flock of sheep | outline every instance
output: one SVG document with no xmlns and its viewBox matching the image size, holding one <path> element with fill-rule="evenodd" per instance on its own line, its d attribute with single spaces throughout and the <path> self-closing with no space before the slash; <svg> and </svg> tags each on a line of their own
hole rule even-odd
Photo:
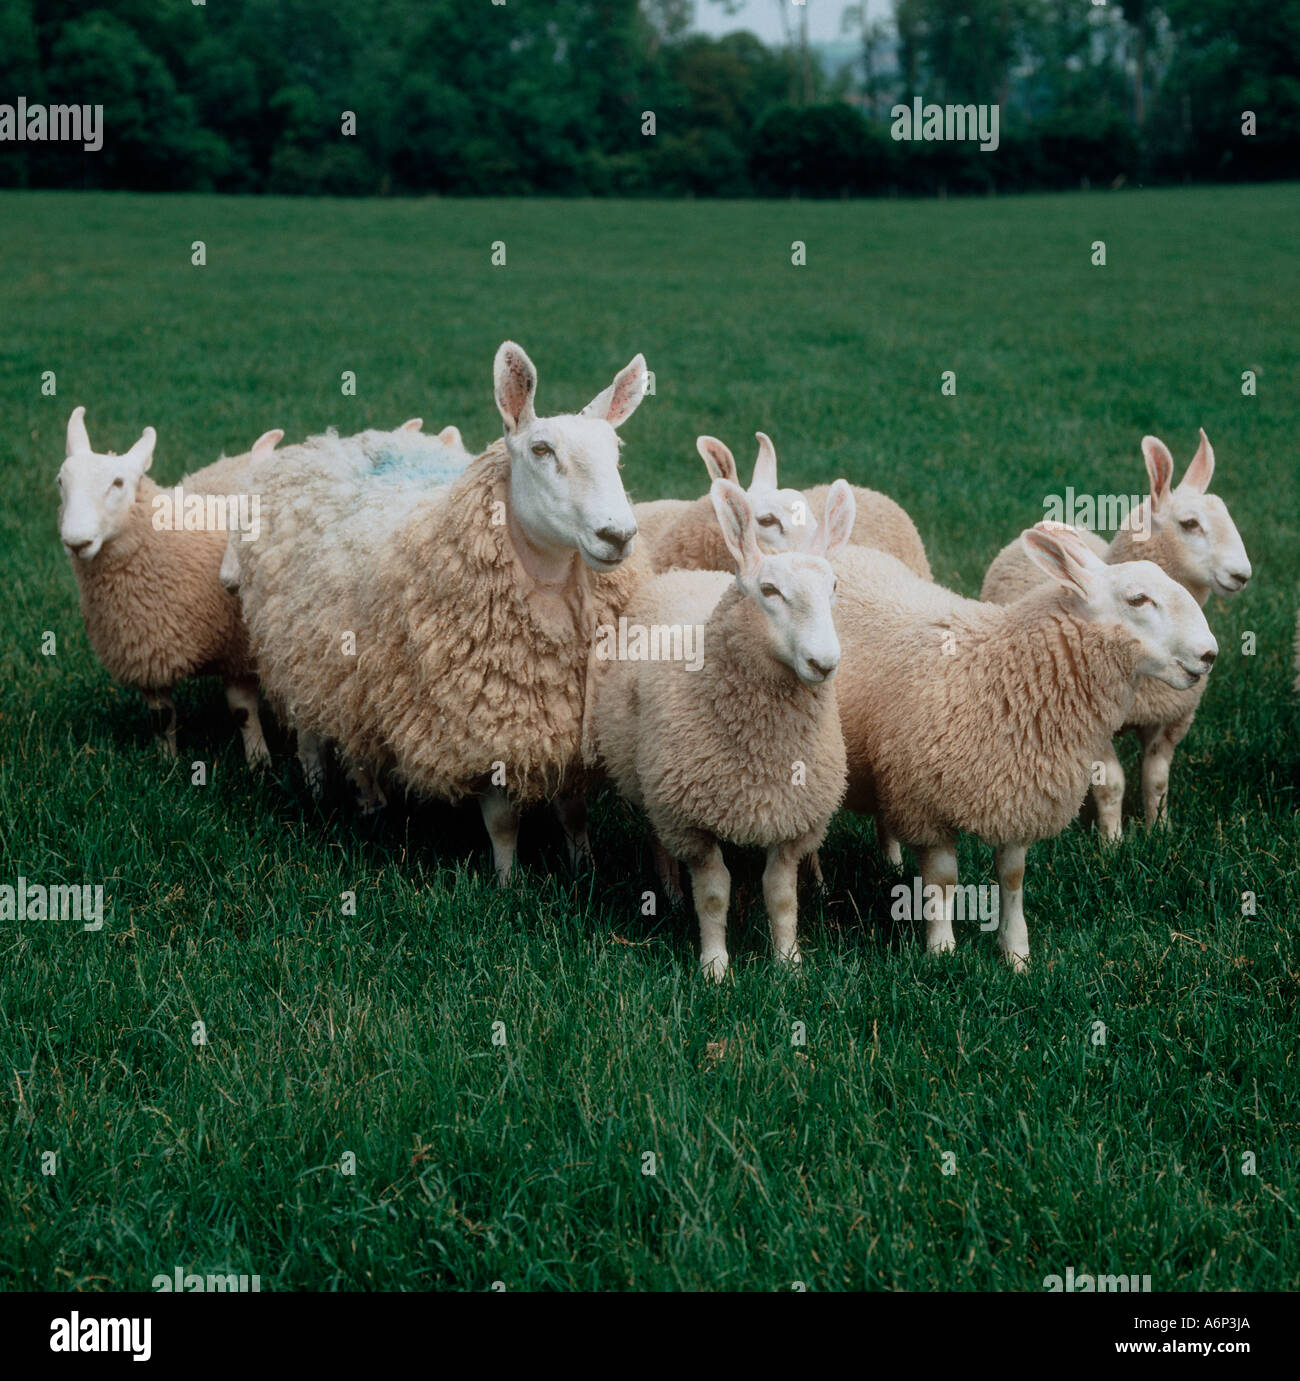
<svg viewBox="0 0 1300 1381">
<path fill-rule="evenodd" d="M 1250 579 L 1251 563 L 1224 503 L 1208 492 L 1215 460 L 1206 435 L 1178 486 L 1168 448 L 1146 436 L 1145 541 L 1123 529 L 1111 543 L 1062 524 L 1039 522 L 997 555 L 977 602 L 935 585 L 917 527 L 891 498 L 841 481 L 806 492 L 779 487 L 774 446 L 764 433 L 748 490 L 727 447 L 710 436 L 697 439 L 712 485 L 704 498 L 630 504 L 621 482 L 618 431 L 646 393 L 646 364 L 639 354 L 581 412 L 538 416 L 533 362 L 509 341 L 496 352 L 493 387 L 505 434 L 475 459 L 452 426 L 433 438 L 416 418 L 393 431 L 319 436 L 279 450 L 279 430 L 181 481 L 186 495 L 257 496 L 263 520 L 258 534 L 156 522 L 160 489 L 147 477 L 156 437 L 151 427 L 125 455 L 93 452 L 80 406 L 71 414 L 60 481 L 60 535 L 73 564 L 89 641 L 111 676 L 144 692 L 176 753 L 175 684 L 189 676 L 220 675 L 251 763 L 269 758 L 258 715 L 258 683 L 277 716 L 297 733 L 299 762 L 317 792 L 332 753 L 369 810 L 383 803 L 386 781 L 444 801 L 477 797 L 502 881 L 511 873 L 521 809 L 552 803 L 575 861 L 588 853 L 585 796 L 603 778 L 645 814 L 661 882 L 676 897 L 686 863 L 700 929 L 700 965 L 716 979 L 726 974 L 729 879 L 721 844 L 764 849 L 763 890 L 776 956 L 798 963 L 796 882 L 840 806 L 875 817 L 881 848 L 896 866 L 906 844 L 918 859 L 929 950 L 952 950 L 958 834 L 969 831 L 993 846 L 999 886 L 998 947 L 1017 970 L 1030 956 L 1023 901 L 1026 848 L 1068 826 L 1091 785 L 1105 834 L 1119 837 L 1124 779 L 1111 740 L 1126 727 L 1141 735 L 1146 819 L 1165 815 L 1171 758 L 1193 719 L 1218 649 L 1201 609 L 1211 593 L 1230 596 Z"/>
</svg>

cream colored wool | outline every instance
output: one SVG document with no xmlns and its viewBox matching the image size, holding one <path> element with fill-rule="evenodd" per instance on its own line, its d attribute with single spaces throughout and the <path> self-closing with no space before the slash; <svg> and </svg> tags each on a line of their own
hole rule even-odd
<svg viewBox="0 0 1300 1381">
<path fill-rule="evenodd" d="M 1203 609 L 1212 591 L 1202 567 L 1190 555 L 1176 522 L 1168 515 L 1158 522 L 1153 514 L 1153 496 L 1157 496 L 1165 516 L 1173 498 L 1172 479 L 1174 462 L 1166 447 L 1154 437 L 1143 440 L 1151 489 L 1128 527 L 1119 529 L 1108 544 L 1095 534 L 1082 529 L 1079 534 L 1102 560 L 1110 564 L 1140 560 L 1150 560 L 1185 587 Z M 1143 777 L 1144 808 L 1148 824 L 1167 818 L 1169 772 L 1175 750 L 1190 730 L 1207 685 L 1205 678 L 1183 691 L 1151 678 L 1142 678 L 1122 732 L 1136 732 L 1144 746 Z M 1006 605 L 1050 580 L 1029 558 L 1018 538 L 1000 551 L 988 569 L 981 592 L 981 599 Z M 1112 744 L 1102 755 L 1106 782 L 1093 786 L 1100 830 L 1113 841 L 1122 837 L 1122 808 L 1125 778 Z M 1200 449 L 1186 472 L 1180 491 L 1189 484 L 1193 494 L 1204 494 L 1214 470 L 1213 452 L 1203 430 Z M 1250 565 L 1222 500 L 1209 496 L 1207 518 L 1217 537 L 1238 549 L 1247 575 Z"/>
<path fill-rule="evenodd" d="M 682 506 L 652 515 L 651 540 L 645 544 L 655 573 L 675 569 L 728 571 L 734 565 L 720 532 L 707 494 L 697 501 L 660 501 Z M 857 512 L 851 543 L 887 551 L 924 579 L 931 579 L 931 569 L 918 531 L 903 508 L 887 496 L 876 491 L 852 486 Z M 826 501 L 830 486 L 822 485 L 806 492 L 812 514 L 820 522 L 824 521 Z M 635 508 L 640 526 L 642 505 Z"/>
<path fill-rule="evenodd" d="M 126 529 L 87 561 L 72 559 L 87 636 L 101 663 L 117 682 L 145 692 L 166 691 L 188 677 L 212 674 L 229 681 L 253 681 L 256 673 L 238 603 L 220 586 L 217 576 L 226 544 L 225 532 L 153 529 L 153 499 L 164 492 L 147 475 L 141 477 Z M 194 492 L 202 492 L 205 470 L 181 482 Z"/>
<path fill-rule="evenodd" d="M 799 858 L 817 848 L 844 790 L 845 758 L 832 684 L 804 685 L 788 667 L 768 656 L 761 614 L 725 573 L 675 570 L 648 581 L 626 608 L 628 625 L 703 624 L 703 667 L 691 672 L 684 661 L 611 661 L 598 663 L 594 736 L 602 763 L 627 799 L 644 809 L 659 840 L 672 856 L 688 863 L 698 859 L 705 834 L 739 845 L 768 848 L 783 841 L 800 841 Z M 806 763 L 806 781 L 800 786 L 792 781 L 794 761 Z"/>
<path fill-rule="evenodd" d="M 940 847 L 958 832 L 973 833 L 991 844 L 1028 843 L 1054 836 L 1074 818 L 1086 792 L 1091 764 L 1131 709 L 1138 646 L 1130 637 L 1070 613 L 1068 594 L 1054 582 L 1008 607 L 965 599 L 921 579 L 887 554 L 851 546 L 834 563 L 840 581 L 837 620 L 844 654 L 836 683 L 848 757 L 848 808 L 880 815 L 890 833 L 911 846 Z"/>
<path fill-rule="evenodd" d="M 265 689 L 273 705 L 301 730 L 334 741 L 348 762 L 388 772 L 420 795 L 454 800 L 484 788 L 500 763 L 506 794 L 519 806 L 555 796 L 580 781 L 589 650 L 596 625 L 615 621 L 642 571 L 633 556 L 606 574 L 595 574 L 574 555 L 567 585 L 556 591 L 537 587 L 519 563 L 505 523 L 511 468 L 503 440 L 496 442 L 450 485 L 424 491 L 396 466 L 384 470 L 369 453 L 328 435 L 288 449 L 252 473 L 263 500 L 263 537 L 241 556 L 241 593 Z M 349 633 L 355 638 L 355 657 L 344 651 Z"/>
</svg>

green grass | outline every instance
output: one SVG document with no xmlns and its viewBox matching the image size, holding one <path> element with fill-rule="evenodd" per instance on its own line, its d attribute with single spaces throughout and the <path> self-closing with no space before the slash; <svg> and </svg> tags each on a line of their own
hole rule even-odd
<svg viewBox="0 0 1300 1381">
<path fill-rule="evenodd" d="M 1300 741 L 1289 667 L 1300 551 L 1294 186 L 927 203 L 326 202 L 49 194 L 0 196 L 0 386 L 6 438 L 0 529 L 0 880 L 105 883 L 106 927 L 0 922 L 0 1045 L 6 1137 L 0 1180 L 0 1284 L 10 1288 L 140 1288 L 173 1269 L 259 1273 L 263 1288 L 745 1288 L 1039 1289 L 1047 1273 L 1150 1273 L 1156 1289 L 1284 1288 L 1297 1282 L 1300 829 L 1296 813 Z M 95 446 L 122 451 L 152 423 L 164 483 L 277 425 L 288 433 L 455 421 L 478 447 L 500 430 L 489 387 L 492 353 L 510 335 L 537 361 L 542 411 L 578 408 L 638 349 L 657 373 L 657 393 L 626 426 L 625 479 L 635 498 L 702 493 L 696 433 L 727 439 L 748 473 L 756 427 L 773 435 L 788 483 L 846 476 L 894 494 L 916 517 L 940 581 L 973 594 L 994 551 L 1041 515 L 1044 493 L 1141 488 L 1140 435 L 1154 430 L 1185 466 L 1203 424 L 1257 575 L 1240 598 L 1207 609 L 1223 650 L 1200 715 L 1173 768 L 1173 828 L 1154 836 L 1138 823 L 1113 854 L 1080 825 L 1031 851 L 1026 895 L 1035 965 L 1017 979 L 968 925 L 951 962 L 927 961 L 915 925 L 893 923 L 869 827 L 841 816 L 823 854 L 830 891 L 802 899 L 803 972 L 784 974 L 770 960 L 754 861 L 738 859 L 731 981 L 716 991 L 696 975 L 692 913 L 640 914 L 651 870 L 632 812 L 605 796 L 593 817 L 599 871 L 573 880 L 548 816 L 526 820 L 518 885 L 497 890 L 476 815 L 440 806 L 393 810 L 377 828 L 308 805 L 283 749 L 266 780 L 246 773 L 216 684 L 186 688 L 180 767 L 159 758 L 141 699 L 113 685 L 89 652 L 54 523 L 66 414 L 84 402 Z M 992 882 L 989 851 L 965 841 L 963 879 Z M 211 764 L 209 785 L 189 784 L 193 759 Z M 41 371 L 57 371 L 57 397 L 40 395 Z"/>
</svg>

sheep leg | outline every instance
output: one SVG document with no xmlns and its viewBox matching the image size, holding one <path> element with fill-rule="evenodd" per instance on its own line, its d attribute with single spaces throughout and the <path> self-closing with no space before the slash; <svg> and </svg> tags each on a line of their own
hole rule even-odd
<svg viewBox="0 0 1300 1381">
<path fill-rule="evenodd" d="M 513 865 L 518 831 L 519 812 L 499 788 L 493 787 L 480 793 L 478 798 L 484 823 L 492 843 L 498 882 L 503 885 L 509 881 Z"/>
<path fill-rule="evenodd" d="M 880 852 L 890 866 L 901 869 L 903 861 L 900 841 L 895 837 L 885 824 L 881 817 L 877 814 L 876 821 L 877 844 Z"/>
<path fill-rule="evenodd" d="M 729 961 L 726 945 L 726 923 L 730 892 L 730 876 L 724 862 L 721 850 L 716 841 L 711 841 L 699 862 L 689 863 L 692 886 L 700 933 L 700 965 L 703 972 L 717 982 L 721 982 L 727 973 Z"/>
<path fill-rule="evenodd" d="M 1023 887 L 1027 846 L 1022 844 L 1001 845 L 995 849 L 995 866 L 999 881 L 999 919 L 998 942 L 1003 956 L 1016 972 L 1022 972 L 1028 967 L 1029 955 L 1027 925 L 1023 909 Z"/>
<path fill-rule="evenodd" d="M 950 953 L 956 948 L 953 927 L 958 870 L 955 844 L 918 849 L 927 929 L 927 950 L 931 953 Z M 942 900 L 929 900 L 928 893 L 931 886 L 942 887 Z"/>
<path fill-rule="evenodd" d="M 553 810 L 564 834 L 571 868 L 575 870 L 585 861 L 590 861 L 592 857 L 588 833 L 586 797 L 583 793 L 575 796 L 555 798 Z"/>
<path fill-rule="evenodd" d="M 250 766 L 270 763 L 271 756 L 263 734 L 259 716 L 257 684 L 255 680 L 242 680 L 229 683 L 225 686 L 226 700 L 242 736 L 246 761 Z"/>
<path fill-rule="evenodd" d="M 764 900 L 767 909 L 772 940 L 778 959 L 794 964 L 800 963 L 802 958 L 797 941 L 797 883 L 799 856 L 795 845 L 788 841 L 769 847 L 763 879 Z"/>
<path fill-rule="evenodd" d="M 361 815 L 368 816 L 375 814 L 387 805 L 387 799 L 378 784 L 377 778 L 367 769 L 356 764 L 347 764 L 347 775 L 356 793 L 356 803 Z"/>
<path fill-rule="evenodd" d="M 657 875 L 667 898 L 672 902 L 679 902 L 683 897 L 678 860 L 667 852 L 656 832 L 651 831 L 650 842 Z"/>
<path fill-rule="evenodd" d="M 1167 803 L 1170 767 L 1177 745 L 1185 735 L 1188 724 L 1143 727 L 1138 731 L 1143 744 L 1142 783 L 1147 824 L 1168 823 Z"/>
<path fill-rule="evenodd" d="M 174 759 L 178 756 L 177 737 L 177 714 L 174 701 L 169 690 L 145 691 L 145 697 L 155 722 L 155 729 L 161 738 L 164 750 L 168 756 Z"/>
<path fill-rule="evenodd" d="M 1104 769 L 1105 780 L 1102 785 L 1092 785 L 1092 792 L 1098 815 L 1098 827 L 1108 841 L 1117 842 L 1122 838 L 1122 807 L 1125 784 L 1125 774 L 1114 748 L 1113 743 L 1109 743 L 1099 760 Z"/>
<path fill-rule="evenodd" d="M 297 735 L 297 757 L 307 785 L 314 800 L 319 801 L 322 795 L 326 777 L 325 749 L 323 740 L 313 732 L 300 729 Z"/>
</svg>

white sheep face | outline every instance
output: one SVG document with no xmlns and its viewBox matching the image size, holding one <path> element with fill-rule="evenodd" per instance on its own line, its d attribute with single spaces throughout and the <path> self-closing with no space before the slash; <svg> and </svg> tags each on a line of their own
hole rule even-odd
<svg viewBox="0 0 1300 1381">
<path fill-rule="evenodd" d="M 1253 571 L 1240 535 L 1222 499 L 1206 492 L 1215 468 L 1214 451 L 1202 429 L 1198 449 L 1180 484 L 1172 489 L 1173 459 L 1167 447 L 1155 437 L 1143 438 L 1143 449 L 1151 482 L 1150 507 L 1153 534 L 1160 532 L 1170 559 L 1169 573 L 1187 586 L 1230 596 L 1244 587 Z"/>
<path fill-rule="evenodd" d="M 854 501 L 851 489 L 844 481 L 837 481 L 827 501 L 827 520 L 807 552 L 791 551 L 765 555 L 759 545 L 757 517 L 749 495 L 731 480 L 715 479 L 710 495 L 725 541 L 737 564 L 737 583 L 745 595 L 759 608 L 767 624 L 769 650 L 775 659 L 791 669 L 803 683 L 813 685 L 830 680 L 840 661 L 841 649 L 833 618 L 837 582 L 828 558 L 846 544 L 853 525 Z"/>
<path fill-rule="evenodd" d="M 759 550 L 766 554 L 811 550 L 819 524 L 804 494 L 800 490 L 780 488 L 777 482 L 777 463 L 773 444 L 767 434 L 756 432 L 759 449 L 750 486 L 746 492 L 754 512 Z M 724 479 L 739 484 L 736 462 L 730 449 L 717 438 L 702 434 L 695 442 L 713 480 Z"/>
<path fill-rule="evenodd" d="M 1100 560 L 1073 529 L 1055 524 L 1041 524 L 1021 535 L 1023 544 L 1036 564 L 1077 596 L 1082 613 L 1096 622 L 1121 626 L 1140 648 L 1136 669 L 1139 674 L 1149 675 L 1177 689 L 1187 689 L 1210 671 L 1219 649 L 1199 605 L 1186 588 L 1151 561 L 1121 562 L 1110 566 Z"/>
<path fill-rule="evenodd" d="M 506 447 L 511 461 L 510 509 L 525 540 L 547 561 L 567 560 L 575 550 L 594 571 L 611 571 L 630 553 L 637 526 L 619 475 L 619 441 L 615 429 L 633 413 L 645 394 L 645 359 L 638 354 L 581 413 L 538 418 L 533 407 L 537 378 L 532 362 L 520 347 L 508 341 L 498 351 L 494 369 L 496 401 L 504 422 Z"/>
<path fill-rule="evenodd" d="M 73 410 L 67 426 L 66 458 L 58 473 L 60 536 L 66 551 L 75 559 L 90 560 L 123 531 L 136 498 L 140 480 L 151 464 L 156 438 L 154 428 L 146 428 L 138 441 L 122 456 L 99 454 L 92 451 L 84 421 L 84 406 Z"/>
</svg>

